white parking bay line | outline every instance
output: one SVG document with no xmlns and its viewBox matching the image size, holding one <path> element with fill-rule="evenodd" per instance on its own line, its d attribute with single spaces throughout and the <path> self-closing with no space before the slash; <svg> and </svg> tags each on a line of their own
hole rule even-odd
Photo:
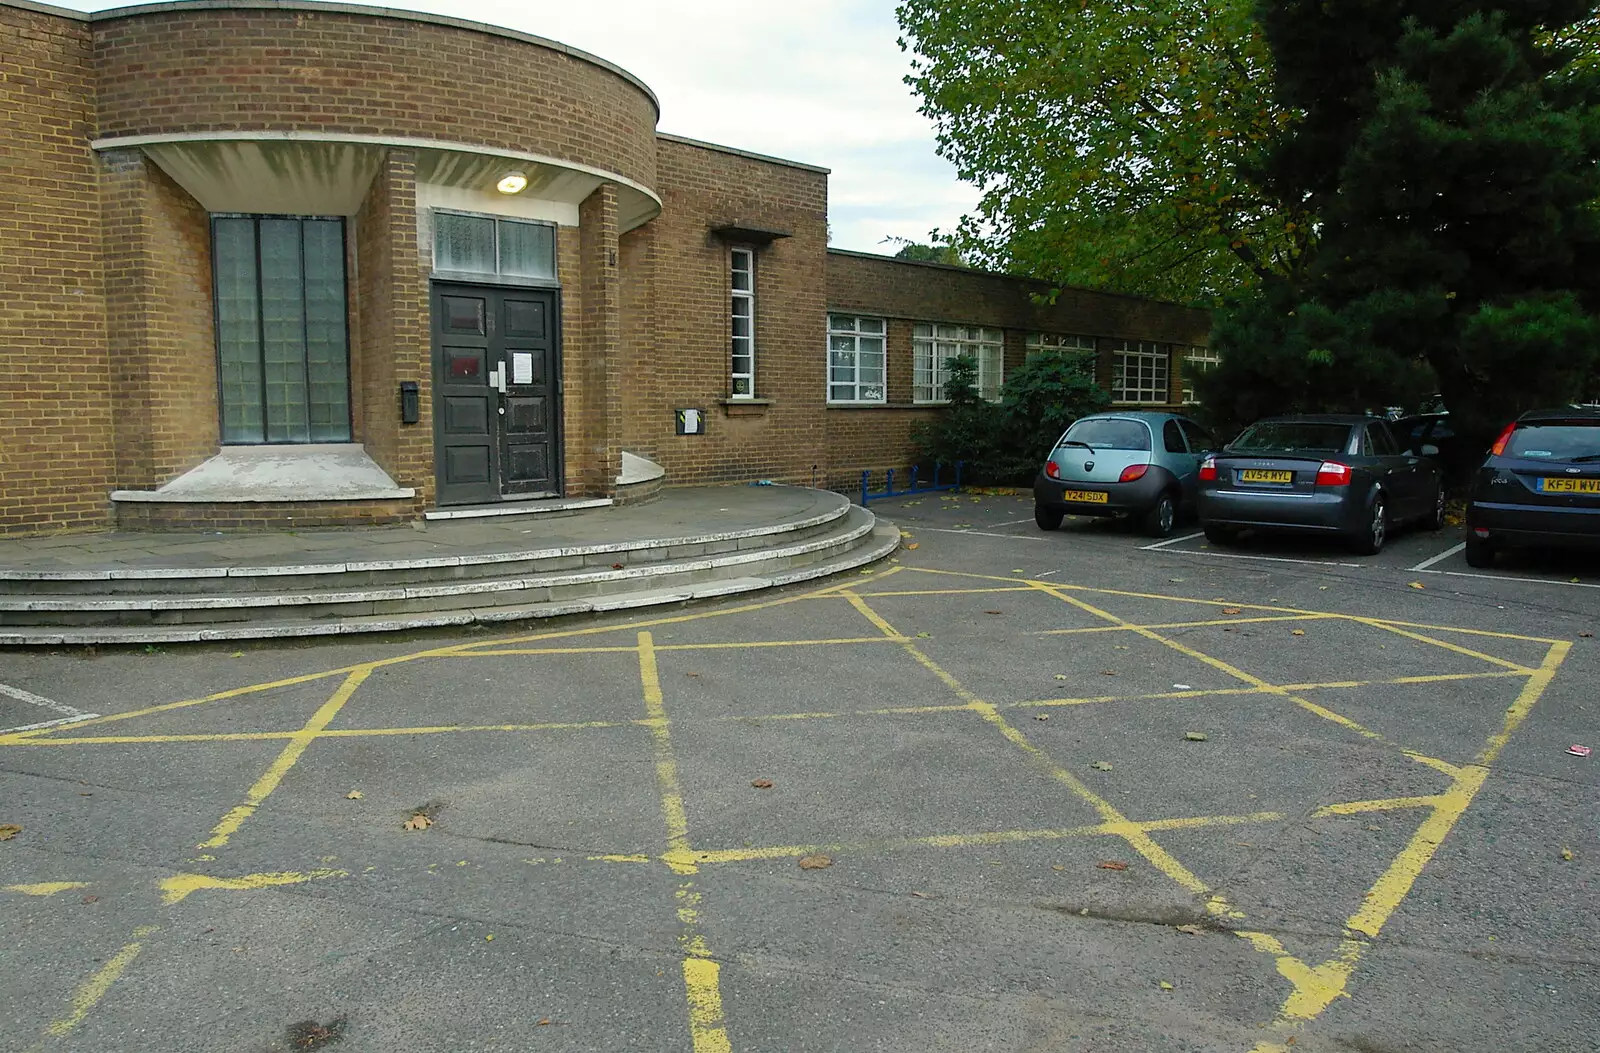
<svg viewBox="0 0 1600 1053">
<path fill-rule="evenodd" d="M 1012 535 L 963 529 L 929 528 L 921 528 L 921 532 L 925 533 L 929 532 L 946 533 L 974 536 L 992 537 L 1013 540 L 1021 540 L 1044 541 L 1045 538 L 1022 535 Z"/>
<path fill-rule="evenodd" d="M 1163 548 L 1205 536 L 1203 531 L 1188 535 L 1169 539 L 1141 547 L 1145 551 L 1162 549 Z"/>
<path fill-rule="evenodd" d="M 0 683 L 0 694 L 18 701 L 53 711 L 63 715 L 57 719 L 0 730 L 0 734 L 5 734 L 76 722 L 95 718 L 99 714 L 86 712 L 15 687 Z"/>
<path fill-rule="evenodd" d="M 1410 568 L 1411 571 L 1422 571 L 1446 559 L 1463 551 L 1466 547 L 1466 543 L 1462 542 Z"/>
<path fill-rule="evenodd" d="M 1551 579 L 1499 574 L 1485 574 L 1453 571 L 1425 570 L 1422 573 L 1498 581 L 1513 581 L 1582 588 L 1600 588 L 1600 582 L 1560 581 Z"/>
<path fill-rule="evenodd" d="M 1263 556 L 1237 553 L 1225 553 L 1213 551 L 1177 550 L 1167 554 L 1189 555 L 1204 558 L 1238 559 L 1348 568 L 1366 569 L 1371 565 L 1335 561 Z"/>
</svg>

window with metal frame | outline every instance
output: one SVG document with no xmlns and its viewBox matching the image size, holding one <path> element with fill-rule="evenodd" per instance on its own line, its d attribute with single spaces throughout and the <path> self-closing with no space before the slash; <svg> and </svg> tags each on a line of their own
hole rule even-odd
<svg viewBox="0 0 1600 1053">
<path fill-rule="evenodd" d="M 1166 404 L 1170 398 L 1169 367 L 1170 352 L 1167 345 L 1149 342 L 1118 341 L 1113 350 L 1112 393 L 1113 402 L 1121 404 Z"/>
<path fill-rule="evenodd" d="M 221 439 L 226 444 L 307 443 L 349 442 L 351 438 L 344 219 L 340 218 L 218 214 L 212 218 L 213 278 Z"/>
<path fill-rule="evenodd" d="M 1195 378 L 1215 368 L 1220 364 L 1221 353 L 1205 347 L 1195 346 L 1190 348 L 1184 353 L 1181 366 L 1182 400 L 1185 405 L 1197 405 L 1199 400 L 1196 394 Z"/>
<path fill-rule="evenodd" d="M 828 377 L 827 400 L 831 403 L 884 403 L 886 399 L 886 324 L 884 319 L 830 314 L 828 330 Z"/>
<path fill-rule="evenodd" d="M 978 365 L 978 385 L 980 397 L 990 401 L 998 400 L 1003 378 L 1003 335 L 1002 330 L 982 327 L 925 323 L 917 323 L 913 330 L 913 402 L 938 403 L 947 401 L 945 390 L 949 360 L 964 355 L 973 357 Z"/>
<path fill-rule="evenodd" d="M 433 212 L 434 269 L 436 273 L 472 275 L 492 275 L 501 278 L 553 283 L 557 278 L 555 242 L 555 226 L 549 223 L 439 210 Z"/>
<path fill-rule="evenodd" d="M 755 317 L 756 305 L 754 251 L 746 248 L 735 248 L 730 251 L 731 297 L 730 396 L 736 399 L 755 399 Z"/>
<path fill-rule="evenodd" d="M 1028 333 L 1025 338 L 1025 359 L 1030 360 L 1041 354 L 1057 355 L 1074 366 L 1084 375 L 1093 379 L 1096 373 L 1097 359 L 1097 340 L 1091 336 L 1054 334 L 1050 333 Z"/>
</svg>

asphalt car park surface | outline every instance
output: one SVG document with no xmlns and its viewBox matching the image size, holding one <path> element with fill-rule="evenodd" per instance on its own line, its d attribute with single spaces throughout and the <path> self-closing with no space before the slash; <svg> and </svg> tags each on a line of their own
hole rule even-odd
<svg viewBox="0 0 1600 1053">
<path fill-rule="evenodd" d="M 1456 577 L 1458 531 L 1400 535 L 1376 558 L 1302 540 L 1261 539 L 1214 551 L 1183 527 L 1162 545 L 1116 525 L 1075 520 L 1048 534 L 1033 525 L 1031 497 L 931 494 L 873 504 L 909 534 L 897 561 L 858 575 L 736 603 L 495 633 L 306 646 L 0 654 L 0 729 L 68 719 L 50 728 L 0 733 L 0 823 L 23 828 L 0 846 L 0 1050 L 429 1050 L 1587 1050 L 1600 1012 L 1598 762 L 1564 752 L 1599 737 L 1593 564 L 1532 563 Z"/>
</svg>

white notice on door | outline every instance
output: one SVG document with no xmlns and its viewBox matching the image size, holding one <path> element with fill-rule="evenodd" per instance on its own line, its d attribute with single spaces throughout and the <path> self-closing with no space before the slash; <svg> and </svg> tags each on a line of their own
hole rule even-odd
<svg viewBox="0 0 1600 1053">
<path fill-rule="evenodd" d="M 534 357 L 531 352 L 513 352 L 512 359 L 512 384 L 525 385 L 534 383 L 533 367 Z"/>
</svg>

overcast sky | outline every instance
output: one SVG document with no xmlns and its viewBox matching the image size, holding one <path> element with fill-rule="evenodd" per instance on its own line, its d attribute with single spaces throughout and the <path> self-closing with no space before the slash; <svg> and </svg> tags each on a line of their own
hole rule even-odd
<svg viewBox="0 0 1600 1053">
<path fill-rule="evenodd" d="M 833 245 L 862 251 L 894 252 L 883 240 L 890 235 L 925 241 L 933 228 L 949 229 L 976 203 L 977 190 L 957 180 L 953 167 L 937 156 L 930 122 L 918 113 L 916 100 L 902 80 L 910 64 L 899 47 L 893 0 L 605 0 L 414 0 L 382 6 L 434 12 L 510 27 L 561 41 L 616 63 L 646 81 L 661 99 L 663 131 L 831 168 L 830 221 Z M 91 11 L 127 5 L 97 0 L 56 0 L 64 6 Z"/>
</svg>

